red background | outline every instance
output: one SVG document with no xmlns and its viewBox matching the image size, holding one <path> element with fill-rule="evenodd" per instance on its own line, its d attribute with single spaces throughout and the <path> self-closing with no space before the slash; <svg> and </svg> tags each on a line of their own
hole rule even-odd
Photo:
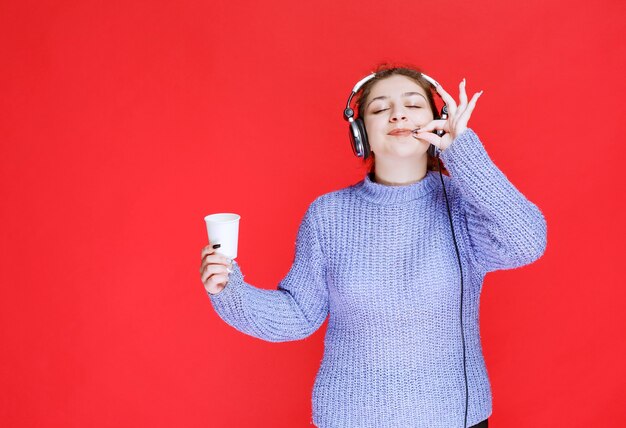
<svg viewBox="0 0 626 428">
<path fill-rule="evenodd" d="M 494 412 L 489 424 L 497 428 L 617 426 L 625 424 L 626 355 L 623 265 L 624 245 L 624 178 L 617 160 L 624 159 L 624 1 L 429 2 L 387 1 L 254 2 L 228 1 L 3 1 L 0 10 L 0 117 L 1 171 L 0 420 L 9 427 L 253 427 L 309 427 L 311 388 L 321 359 L 326 325 L 304 341 L 275 344 L 243 335 L 221 321 L 212 308 L 199 279 L 200 252 L 207 240 L 203 215 L 224 211 L 241 213 L 239 261 L 248 281 L 261 288 L 275 288 L 291 266 L 297 229 L 306 208 L 316 196 L 360 181 L 365 171 L 350 150 L 342 111 L 351 86 L 382 61 L 418 64 L 458 98 L 457 83 L 466 76 L 470 93 L 485 90 L 470 121 L 494 162 L 520 190 L 543 211 L 548 223 L 548 247 L 542 259 L 524 268 L 488 274 L 481 302 L 481 332 L 493 393 Z"/>
</svg>

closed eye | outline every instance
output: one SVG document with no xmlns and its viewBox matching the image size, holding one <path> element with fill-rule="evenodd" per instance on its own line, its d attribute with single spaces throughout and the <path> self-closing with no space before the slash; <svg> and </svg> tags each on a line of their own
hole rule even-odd
<svg viewBox="0 0 626 428">
<path fill-rule="evenodd" d="M 385 111 L 389 110 L 389 108 L 384 108 L 386 109 L 381 109 L 373 111 L 372 114 L 378 114 Z M 414 108 L 419 109 L 424 107 L 417 105 L 409 105 L 404 107 L 410 108 Z"/>
</svg>

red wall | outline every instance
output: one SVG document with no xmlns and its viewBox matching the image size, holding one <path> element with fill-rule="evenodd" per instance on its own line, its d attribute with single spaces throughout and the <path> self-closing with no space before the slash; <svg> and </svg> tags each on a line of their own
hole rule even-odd
<svg viewBox="0 0 626 428">
<path fill-rule="evenodd" d="M 305 209 L 316 196 L 360 181 L 364 171 L 350 150 L 342 110 L 353 84 L 383 60 L 417 64 L 455 94 L 458 82 L 466 76 L 469 91 L 485 90 L 470 121 L 495 163 L 524 194 L 541 208 L 548 221 L 548 248 L 540 261 L 520 269 L 488 274 L 481 304 L 481 332 L 493 393 L 494 412 L 489 424 L 497 428 L 618 426 L 626 423 L 623 395 L 626 356 L 623 265 L 624 241 L 624 175 L 619 162 L 624 156 L 624 1 L 429 2 L 389 1 L 251 2 L 229 1 L 10 1 L 0 5 L 0 177 L 0 264 L 0 421 L 9 427 L 309 427 L 311 387 L 322 356 L 325 325 L 307 340 L 280 344 L 263 342 L 235 331 L 215 314 L 199 280 L 200 249 L 207 243 L 203 215 L 227 210 L 241 214 L 239 261 L 248 281 L 262 288 L 275 288 L 291 265 L 297 228 Z"/>
</svg>

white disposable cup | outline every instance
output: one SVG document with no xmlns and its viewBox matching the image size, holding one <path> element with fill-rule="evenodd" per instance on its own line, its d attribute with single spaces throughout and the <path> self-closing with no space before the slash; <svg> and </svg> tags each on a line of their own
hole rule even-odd
<svg viewBox="0 0 626 428">
<path fill-rule="evenodd" d="M 232 213 L 217 213 L 208 215 L 204 218 L 205 220 L 208 237 L 211 245 L 220 244 L 220 248 L 215 251 L 233 260 L 237 257 L 238 239 L 238 235 L 240 215 Z"/>
</svg>

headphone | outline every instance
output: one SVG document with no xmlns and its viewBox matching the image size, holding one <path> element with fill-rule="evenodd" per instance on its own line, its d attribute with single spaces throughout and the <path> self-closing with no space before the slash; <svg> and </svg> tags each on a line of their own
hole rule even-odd
<svg viewBox="0 0 626 428">
<path fill-rule="evenodd" d="M 372 73 L 356 83 L 348 99 L 343 115 L 344 119 L 349 122 L 349 133 L 352 150 L 356 156 L 366 159 L 370 156 L 371 151 L 364 122 L 362 118 L 354 118 L 354 111 L 351 107 L 350 104 L 354 96 L 366 82 L 376 77 L 376 73 Z M 439 156 L 442 151 L 431 143 L 428 150 L 429 154 L 437 159 L 439 172 L 447 207 L 453 239 L 457 256 L 460 272 L 461 283 L 460 302 L 460 316 L 461 334 L 463 350 L 463 365 L 465 380 L 465 414 L 463 427 L 467 428 L 467 418 L 469 391 L 468 386 L 466 362 L 466 353 L 465 340 L 463 326 L 463 273 L 461 260 L 457 242 L 454 231 L 452 217 L 442 174 Z M 439 85 L 437 81 L 421 72 L 421 76 L 427 81 L 436 89 Z M 448 114 L 447 105 L 443 105 L 440 115 L 434 119 L 448 119 Z M 441 130 L 432 131 L 441 137 L 445 132 Z"/>
<path fill-rule="evenodd" d="M 350 106 L 352 99 L 365 83 L 374 78 L 378 74 L 372 73 L 356 83 L 348 99 L 343 115 L 345 120 L 349 121 L 349 135 L 353 152 L 356 156 L 366 159 L 371 155 L 371 151 L 364 122 L 362 118 L 354 118 L 355 111 Z M 426 80 L 435 88 L 440 85 L 437 81 L 421 72 L 421 76 Z M 448 113 L 447 105 L 444 104 L 440 114 L 434 119 L 447 119 Z M 427 152 L 433 157 L 438 157 L 439 149 L 435 146 L 431 144 Z M 432 131 L 441 137 L 444 133 L 443 130 Z"/>
</svg>

